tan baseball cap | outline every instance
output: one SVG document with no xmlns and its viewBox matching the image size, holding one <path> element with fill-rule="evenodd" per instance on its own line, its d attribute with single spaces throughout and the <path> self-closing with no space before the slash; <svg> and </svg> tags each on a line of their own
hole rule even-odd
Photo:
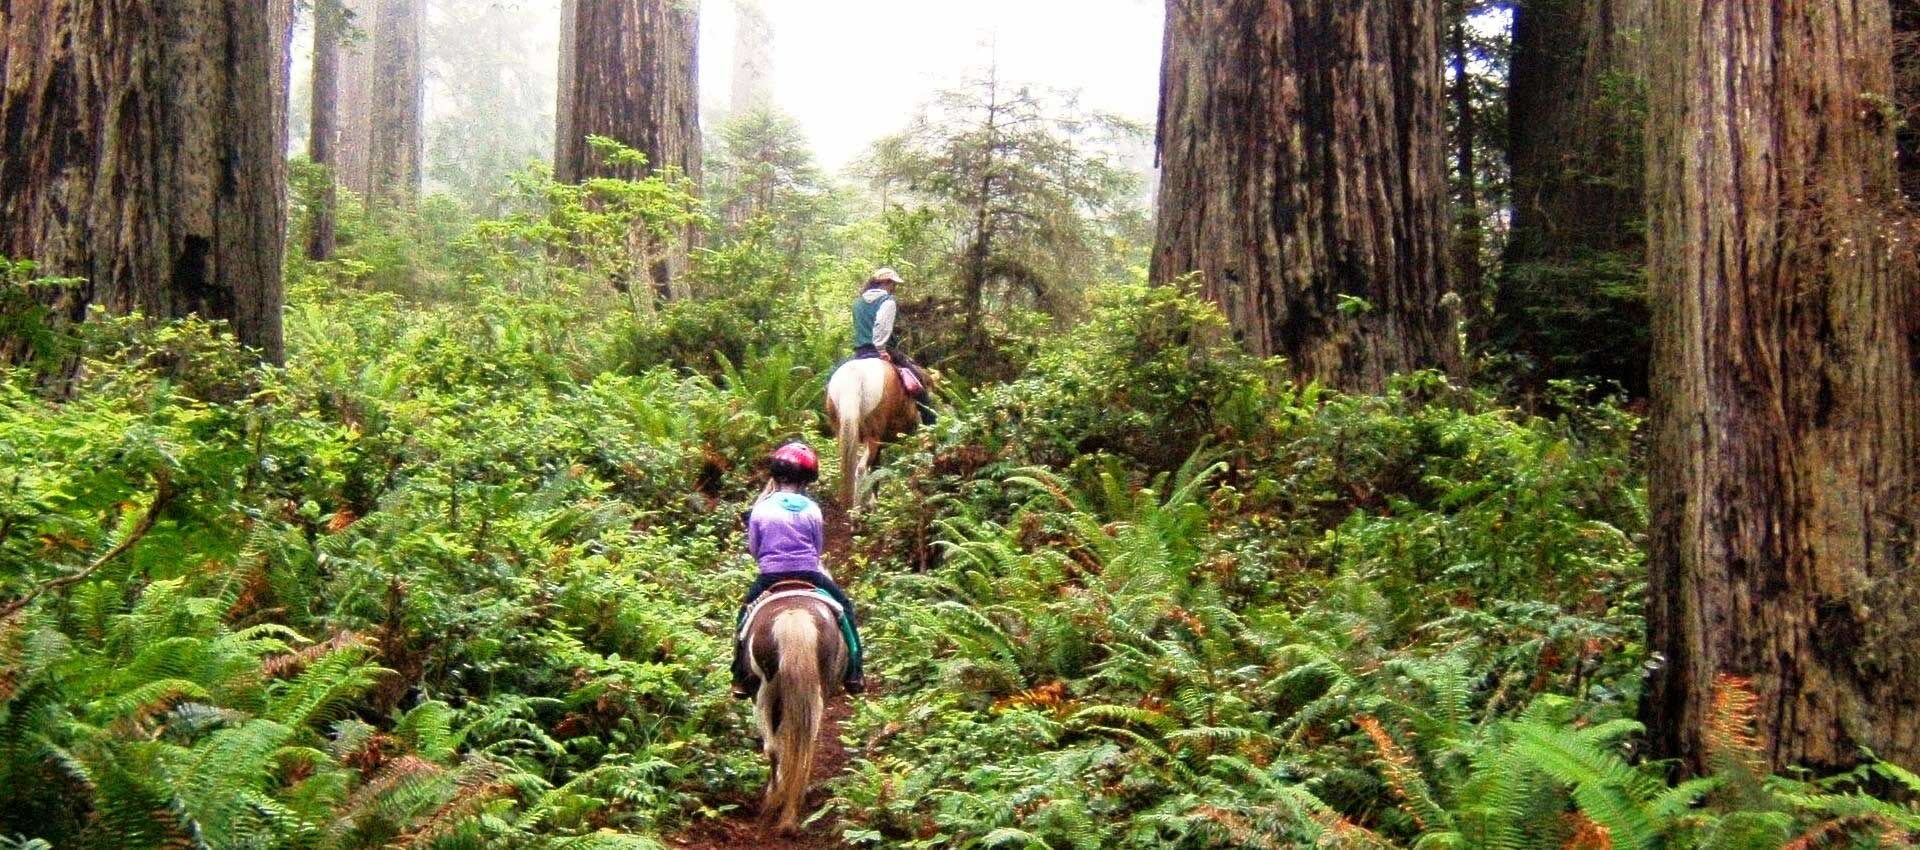
<svg viewBox="0 0 1920 850">
<path fill-rule="evenodd" d="M 874 271 L 869 278 L 869 283 L 873 283 L 888 282 L 896 284 L 901 284 L 905 282 L 900 274 L 890 267 L 883 267 Z"/>
</svg>

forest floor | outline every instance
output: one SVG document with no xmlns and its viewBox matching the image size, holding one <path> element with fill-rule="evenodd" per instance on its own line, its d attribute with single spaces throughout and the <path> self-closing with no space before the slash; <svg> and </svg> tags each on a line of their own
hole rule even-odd
<svg viewBox="0 0 1920 850">
<path fill-rule="evenodd" d="M 802 827 L 800 833 L 790 836 L 778 834 L 760 816 L 759 793 L 728 792 L 709 801 L 710 806 L 733 806 L 727 816 L 698 823 L 668 840 L 668 846 L 681 850 L 831 850 L 842 847 L 837 821 L 827 818 Z M 842 694 L 829 701 L 813 769 L 803 819 L 824 804 L 828 796 L 823 785 L 843 772 L 850 758 L 841 740 L 843 721 L 852 714 L 848 698 Z M 844 566 L 852 547 L 852 523 L 845 509 L 832 498 L 824 498 L 820 500 L 826 526 L 826 560 L 829 569 L 844 586 L 851 583 Z"/>
</svg>

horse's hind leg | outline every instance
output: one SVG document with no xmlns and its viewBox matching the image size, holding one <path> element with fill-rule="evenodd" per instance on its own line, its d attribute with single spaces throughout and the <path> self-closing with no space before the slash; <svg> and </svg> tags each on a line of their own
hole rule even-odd
<svg viewBox="0 0 1920 850">
<path fill-rule="evenodd" d="M 862 449 L 861 447 L 863 477 L 870 476 L 878 464 L 880 455 L 881 442 L 876 438 L 867 438 L 862 440 Z M 863 505 L 873 497 L 870 489 L 863 497 L 856 494 L 859 502 Z"/>
<path fill-rule="evenodd" d="M 766 750 L 766 754 L 769 759 L 769 772 L 763 795 L 763 802 L 761 808 L 761 820 L 765 823 L 770 824 L 774 822 L 778 811 L 777 800 L 777 794 L 779 774 L 779 757 L 770 745 Z"/>
</svg>

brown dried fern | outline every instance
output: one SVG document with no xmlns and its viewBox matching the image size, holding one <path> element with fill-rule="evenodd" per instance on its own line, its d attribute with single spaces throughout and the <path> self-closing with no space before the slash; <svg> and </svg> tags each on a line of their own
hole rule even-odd
<svg viewBox="0 0 1920 850">
<path fill-rule="evenodd" d="M 1757 699 L 1752 691 L 1750 678 L 1721 674 L 1715 677 L 1712 702 L 1704 733 L 1705 752 L 1708 762 L 1723 772 L 1737 770 L 1743 778 L 1756 781 L 1768 774 L 1764 745 L 1757 735 Z"/>
<path fill-rule="evenodd" d="M 1432 827 L 1428 813 L 1431 803 L 1424 780 L 1414 759 L 1395 742 L 1378 719 L 1368 715 L 1357 715 L 1354 721 L 1373 742 L 1379 754 L 1378 758 L 1384 769 L 1385 778 L 1390 788 L 1408 804 L 1403 807 L 1423 831 Z"/>
</svg>

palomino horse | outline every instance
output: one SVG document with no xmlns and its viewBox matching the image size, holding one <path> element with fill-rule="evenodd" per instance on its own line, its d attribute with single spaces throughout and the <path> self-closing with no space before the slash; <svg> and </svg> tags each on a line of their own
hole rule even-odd
<svg viewBox="0 0 1920 850">
<path fill-rule="evenodd" d="M 783 582 L 766 591 L 768 595 L 779 594 L 750 614 L 752 618 L 746 626 L 749 665 L 761 683 L 755 698 L 755 716 L 764 752 L 770 761 L 770 770 L 761 816 L 774 821 L 778 830 L 790 833 L 796 826 L 809 781 L 828 694 L 839 688 L 849 650 L 836 621 L 834 609 L 805 582 Z"/>
<path fill-rule="evenodd" d="M 826 411 L 840 447 L 842 463 L 842 503 L 850 509 L 855 508 L 860 485 L 866 475 L 882 441 L 898 435 L 911 433 L 919 427 L 919 417 L 912 397 L 908 395 L 896 368 L 889 362 L 875 357 L 848 360 L 834 371 L 827 385 Z"/>
</svg>

